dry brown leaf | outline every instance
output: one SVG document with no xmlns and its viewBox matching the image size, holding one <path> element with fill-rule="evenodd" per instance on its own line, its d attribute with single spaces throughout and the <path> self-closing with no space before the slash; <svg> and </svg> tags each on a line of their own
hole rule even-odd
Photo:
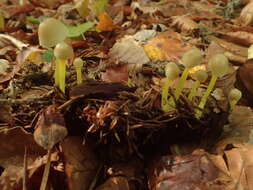
<svg viewBox="0 0 253 190">
<path fill-rule="evenodd" d="M 158 162 L 155 162 L 150 171 L 149 176 L 149 186 L 151 190 L 164 189 L 182 190 L 183 189 L 194 189 L 205 190 L 209 189 L 216 190 L 231 190 L 234 188 L 235 184 L 231 178 L 214 165 L 210 158 L 204 151 L 198 153 L 196 152 L 192 154 L 188 155 L 180 156 L 165 156 L 161 158 Z"/>
<path fill-rule="evenodd" d="M 99 21 L 96 27 L 97 30 L 104 31 L 112 31 L 114 28 L 114 24 L 112 18 L 105 12 L 103 12 L 99 17 Z"/>
<path fill-rule="evenodd" d="M 181 32 L 186 33 L 188 33 L 198 30 L 198 24 L 189 17 L 187 16 L 174 16 L 173 18 L 172 16 L 173 23 L 172 21 L 172 26 L 176 26 L 177 28 L 181 30 Z"/>
<path fill-rule="evenodd" d="M 253 8 L 253 1 L 252 1 L 246 5 L 242 10 L 239 18 L 239 24 L 241 24 L 243 26 L 249 26 L 253 21 L 253 14 L 252 16 Z"/>
<path fill-rule="evenodd" d="M 232 177 L 234 181 L 237 185 L 237 187 L 241 187 L 243 189 L 252 189 L 253 185 L 253 181 L 252 176 L 253 178 L 252 172 L 253 164 L 253 160 L 252 156 L 253 152 L 253 145 L 247 144 L 233 144 L 234 148 L 228 149 L 230 150 L 225 150 L 223 154 L 219 155 L 223 157 L 225 163 L 227 165 L 222 167 L 226 168 L 226 173 L 227 173 Z M 213 155 L 212 159 L 217 156 Z"/>
<path fill-rule="evenodd" d="M 114 45 L 110 50 L 109 55 L 110 59 L 114 60 L 117 63 L 139 64 L 144 64 L 150 61 L 146 54 L 142 46 L 138 44 L 139 43 L 132 38 L 134 37 L 128 36 L 127 36 L 122 39 L 114 44 Z"/>
<path fill-rule="evenodd" d="M 252 33 L 245 31 L 236 31 L 234 32 L 227 32 L 225 35 L 230 38 L 229 39 L 235 43 L 240 44 L 246 46 L 251 46 L 249 45 L 253 44 L 253 33 Z"/>
<path fill-rule="evenodd" d="M 187 44 L 181 40 L 181 35 L 178 33 L 171 31 L 168 31 L 161 33 L 148 41 L 146 45 L 147 46 L 154 47 L 154 48 L 159 50 L 158 52 L 162 55 L 162 59 L 163 58 L 166 60 L 173 61 L 171 60 L 177 61 L 180 59 L 185 52 L 192 48 L 193 47 L 189 44 Z"/>
<path fill-rule="evenodd" d="M 50 106 L 43 110 L 40 116 L 36 125 L 36 128 L 34 132 L 34 138 L 36 142 L 37 143 L 44 148 L 48 150 L 53 148 L 54 145 L 59 142 L 63 140 L 67 135 L 67 130 L 65 126 L 65 122 L 62 114 L 61 114 L 57 111 L 55 106 Z"/>
<path fill-rule="evenodd" d="M 68 180 L 68 182 L 69 190 L 79 190 L 88 189 L 94 179 L 95 176 L 97 172 L 98 166 L 98 162 L 95 154 L 94 153 L 93 146 L 92 142 L 86 142 L 84 146 L 83 141 L 81 137 L 72 137 L 74 136 L 66 138 L 61 144 L 62 150 L 65 160 L 65 172 L 67 176 Z"/>
</svg>

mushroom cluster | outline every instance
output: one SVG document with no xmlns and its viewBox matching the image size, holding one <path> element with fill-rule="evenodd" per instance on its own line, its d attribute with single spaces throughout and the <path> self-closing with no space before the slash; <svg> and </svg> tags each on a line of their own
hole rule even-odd
<svg viewBox="0 0 253 190">
<path fill-rule="evenodd" d="M 54 55 L 56 59 L 55 64 L 55 85 L 59 87 L 60 90 L 64 93 L 65 93 L 65 86 L 66 68 L 66 64 L 67 66 L 69 60 L 73 59 L 74 55 L 73 47 L 65 42 L 66 37 L 67 39 L 68 31 L 65 25 L 60 21 L 54 18 L 49 18 L 40 23 L 38 30 L 39 42 L 42 47 L 49 49 L 54 47 Z M 81 70 L 82 64 L 77 64 L 80 65 L 76 67 L 77 77 L 77 82 L 79 85 L 82 81 L 82 76 Z M 79 62 L 83 60 L 79 60 L 78 62 Z M 74 65 L 76 65 L 75 62 Z"/>
<path fill-rule="evenodd" d="M 166 65 L 165 70 L 166 80 L 162 89 L 161 107 L 164 112 L 167 112 L 171 110 L 175 109 L 175 101 L 178 100 L 183 89 L 189 73 L 190 69 L 196 66 L 201 64 L 203 58 L 202 53 L 199 49 L 195 48 L 185 53 L 182 58 L 181 62 L 184 64 L 185 68 L 180 78 L 175 90 L 174 95 L 175 99 L 171 96 L 168 100 L 168 94 L 169 88 L 172 82 L 179 77 L 180 71 L 176 63 L 171 62 Z M 215 86 L 217 79 L 224 76 L 224 75 L 228 74 L 230 66 L 229 62 L 226 56 L 222 54 L 216 54 L 208 61 L 208 66 L 211 72 L 211 80 L 210 80 L 206 90 L 202 96 L 199 102 L 198 107 L 195 111 L 195 117 L 199 119 L 201 118 L 204 109 L 209 96 L 213 90 Z M 207 80 L 208 76 L 207 71 L 199 69 L 192 75 L 195 80 L 190 91 L 188 95 L 188 100 L 193 102 L 193 99 L 196 95 L 198 89 L 201 83 L 203 83 Z M 230 105 L 230 109 L 232 110 L 234 106 L 239 100 L 242 96 L 240 91 L 237 89 L 232 89 L 229 94 L 228 98 Z"/>
</svg>

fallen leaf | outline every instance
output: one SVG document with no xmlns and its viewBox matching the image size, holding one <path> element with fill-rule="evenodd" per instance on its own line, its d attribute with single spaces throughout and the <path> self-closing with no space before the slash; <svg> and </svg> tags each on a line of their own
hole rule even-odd
<svg viewBox="0 0 253 190">
<path fill-rule="evenodd" d="M 178 33 L 168 30 L 170 31 L 163 32 L 157 35 L 149 40 L 144 47 L 145 47 L 145 50 L 149 50 L 150 54 L 148 53 L 151 57 L 156 57 L 160 58 L 164 60 L 173 61 L 179 61 L 184 53 L 193 47 L 192 46 L 192 45 L 186 43 L 181 40 L 181 35 Z"/>
<path fill-rule="evenodd" d="M 193 32 L 199 29 L 198 24 L 189 17 L 182 15 L 184 16 L 176 16 L 172 17 L 172 26 L 176 26 L 177 28 L 181 30 L 181 32 L 188 33 Z"/>
<path fill-rule="evenodd" d="M 99 15 L 99 21 L 96 27 L 97 30 L 104 31 L 112 31 L 114 28 L 113 20 L 111 18 L 106 12 L 103 12 L 103 13 Z"/>
<path fill-rule="evenodd" d="M 98 166 L 98 162 L 95 154 L 94 153 L 93 146 L 92 142 L 86 142 L 84 146 L 83 141 L 81 137 L 77 137 L 71 136 L 73 137 L 67 137 L 64 141 L 60 143 L 64 157 L 65 163 L 65 172 L 67 176 L 68 180 L 68 184 L 69 190 L 78 190 L 89 189 L 89 187 L 94 179 L 95 176 L 97 172 Z"/>
<path fill-rule="evenodd" d="M 65 122 L 63 116 L 63 115 L 58 112 L 57 111 L 55 106 L 50 106 L 43 110 L 39 117 L 38 121 L 36 125 L 36 128 L 34 132 L 34 138 L 37 144 L 48 150 L 53 148 L 54 145 L 59 142 L 63 140 L 67 135 L 67 130 L 65 126 Z"/>
<path fill-rule="evenodd" d="M 109 56 L 111 59 L 117 63 L 139 64 L 144 64 L 150 61 L 144 50 L 142 46 L 138 44 L 138 42 L 134 40 L 131 36 L 127 36 L 114 44 L 112 48 L 110 49 Z"/>
<path fill-rule="evenodd" d="M 253 8 L 253 3 L 252 1 L 246 5 L 242 10 L 240 14 L 239 21 L 239 23 L 243 26 L 248 26 L 252 23 L 253 19 L 253 14 L 252 16 Z"/>
</svg>

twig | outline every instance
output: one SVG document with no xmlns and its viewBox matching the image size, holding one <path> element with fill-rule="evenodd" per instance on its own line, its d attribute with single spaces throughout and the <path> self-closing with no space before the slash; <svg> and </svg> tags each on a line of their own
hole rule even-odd
<svg viewBox="0 0 253 190">
<path fill-rule="evenodd" d="M 51 160 L 51 150 L 53 149 L 49 149 L 47 155 L 47 160 L 43 174 L 42 180 L 40 188 L 40 190 L 46 190 L 48 179 L 50 170 Z"/>
</svg>

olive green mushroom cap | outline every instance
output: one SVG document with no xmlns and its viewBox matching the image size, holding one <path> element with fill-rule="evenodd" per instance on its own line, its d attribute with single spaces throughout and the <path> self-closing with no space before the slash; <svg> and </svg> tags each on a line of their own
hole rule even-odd
<svg viewBox="0 0 253 190">
<path fill-rule="evenodd" d="M 208 65 L 213 75 L 218 76 L 216 77 L 221 77 L 225 75 L 229 72 L 229 62 L 226 56 L 222 54 L 217 54 L 215 55 L 209 60 Z"/>
<path fill-rule="evenodd" d="M 39 44 L 42 46 L 46 48 L 54 47 L 57 44 L 63 41 L 66 37 L 68 32 L 66 26 L 60 21 L 56 19 L 52 18 L 49 18 L 40 23 L 38 30 L 39 42 Z"/>
<path fill-rule="evenodd" d="M 178 68 L 177 64 L 173 62 L 169 62 L 165 67 L 165 74 L 167 79 L 172 80 L 176 79 L 178 77 L 180 73 L 180 69 Z"/>
<path fill-rule="evenodd" d="M 83 65 L 83 60 L 80 58 L 75 58 L 74 62 L 73 63 L 76 69 L 77 68 L 81 68 Z"/>
<path fill-rule="evenodd" d="M 182 61 L 186 68 L 191 68 L 193 67 L 201 64 L 203 58 L 202 53 L 199 49 L 195 48 L 194 48 L 190 50 L 185 53 L 182 58 Z"/>
<path fill-rule="evenodd" d="M 241 91 L 235 88 L 233 89 L 229 92 L 229 93 L 228 97 L 229 101 L 239 101 L 239 100 L 242 96 L 242 95 Z"/>
<path fill-rule="evenodd" d="M 64 42 L 60 42 L 62 43 L 59 43 L 55 46 L 54 51 L 54 55 L 56 58 L 57 59 L 62 59 L 64 60 L 72 58 L 74 54 L 73 49 L 71 46 Z"/>
<path fill-rule="evenodd" d="M 201 83 L 206 81 L 208 77 L 208 75 L 206 71 L 204 70 L 200 70 L 202 69 L 198 70 L 194 73 L 194 77 L 200 82 L 201 82 Z"/>
</svg>

